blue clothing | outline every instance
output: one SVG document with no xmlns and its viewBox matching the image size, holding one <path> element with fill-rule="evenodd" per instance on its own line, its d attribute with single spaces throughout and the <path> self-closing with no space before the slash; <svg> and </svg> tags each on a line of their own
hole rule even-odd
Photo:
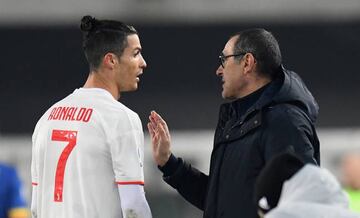
<svg viewBox="0 0 360 218">
<path fill-rule="evenodd" d="M 8 165 L 0 164 L 0 218 L 7 218 L 10 210 L 16 208 L 26 208 L 26 203 L 22 195 L 21 190 L 21 182 L 17 174 L 16 169 Z"/>
</svg>

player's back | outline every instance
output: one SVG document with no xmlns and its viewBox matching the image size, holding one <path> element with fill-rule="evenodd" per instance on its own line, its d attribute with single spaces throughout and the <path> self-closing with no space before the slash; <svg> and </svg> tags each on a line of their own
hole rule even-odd
<svg viewBox="0 0 360 218">
<path fill-rule="evenodd" d="M 37 201 L 39 217 L 46 218 L 97 218 L 101 217 L 108 218 L 122 217 L 119 195 L 116 182 L 133 182 L 143 183 L 142 165 L 143 135 L 141 124 L 137 114 L 115 100 L 107 91 L 100 89 L 77 89 L 71 94 L 51 107 L 38 122 L 33 135 L 33 160 L 32 167 L 33 181 L 38 189 Z M 137 150 L 136 157 L 126 152 L 135 153 L 122 144 L 129 144 Z M 140 167 L 136 166 L 133 170 L 123 168 L 131 168 L 135 158 Z M 133 134 L 133 142 L 126 139 L 128 134 Z"/>
</svg>

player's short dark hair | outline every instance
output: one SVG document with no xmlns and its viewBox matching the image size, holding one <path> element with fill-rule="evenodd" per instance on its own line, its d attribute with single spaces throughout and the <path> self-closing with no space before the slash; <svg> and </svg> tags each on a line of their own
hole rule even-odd
<svg viewBox="0 0 360 218">
<path fill-rule="evenodd" d="M 233 36 L 239 36 L 235 43 L 234 50 L 233 52 L 236 54 L 246 52 L 251 53 L 256 58 L 257 64 L 257 69 L 259 73 L 270 78 L 274 78 L 276 77 L 282 62 L 282 58 L 278 42 L 272 34 L 264 29 L 260 28 L 256 28 L 252 29 L 248 29 L 240 32 Z"/>
<path fill-rule="evenodd" d="M 80 28 L 83 34 L 83 44 L 82 44 L 86 58 L 89 64 L 91 70 L 97 69 L 106 53 L 111 52 L 120 57 L 127 46 L 127 35 L 138 34 L 134 27 L 123 23 L 118 21 L 110 20 L 98 20 L 93 17 L 87 15 L 82 18 Z"/>
</svg>

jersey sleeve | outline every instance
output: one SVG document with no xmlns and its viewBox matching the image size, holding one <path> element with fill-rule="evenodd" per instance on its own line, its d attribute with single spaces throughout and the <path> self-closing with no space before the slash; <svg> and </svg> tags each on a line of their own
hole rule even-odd
<svg viewBox="0 0 360 218">
<path fill-rule="evenodd" d="M 142 186 L 118 186 L 119 195 L 121 200 L 121 207 L 124 217 L 132 217 L 151 218 L 152 216 L 150 208 L 145 197 L 144 187 Z"/>
<path fill-rule="evenodd" d="M 136 117 L 137 119 L 130 120 L 129 123 L 124 122 L 119 125 L 125 125 L 124 123 L 127 123 L 125 129 L 124 126 L 115 131 L 115 135 L 113 139 L 110 143 L 110 150 L 112 159 L 113 169 L 115 175 L 115 179 L 116 183 L 122 185 L 135 184 L 144 185 L 143 162 L 143 157 L 144 137 L 140 121 L 137 115 Z"/>
</svg>

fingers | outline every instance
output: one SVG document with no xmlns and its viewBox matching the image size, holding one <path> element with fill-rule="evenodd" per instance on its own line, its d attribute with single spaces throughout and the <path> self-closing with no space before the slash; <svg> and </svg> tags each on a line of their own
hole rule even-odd
<svg viewBox="0 0 360 218">
<path fill-rule="evenodd" d="M 169 141 L 168 133 L 167 132 L 162 124 L 160 122 L 160 125 L 158 125 L 158 131 L 160 138 L 165 139 L 168 141 Z"/>
<path fill-rule="evenodd" d="M 165 131 L 167 137 L 170 138 L 170 135 L 168 127 L 166 122 L 157 112 L 153 111 L 151 111 L 151 113 L 149 117 L 149 120 L 157 126 L 160 124 L 162 125 Z"/>
<path fill-rule="evenodd" d="M 153 127 L 156 127 L 157 126 L 157 122 L 156 115 L 153 114 L 153 110 L 149 116 L 149 120 Z"/>
<path fill-rule="evenodd" d="M 152 123 L 149 122 L 147 125 L 147 127 L 151 137 L 153 138 L 155 135 L 155 131 L 153 127 Z"/>
<path fill-rule="evenodd" d="M 150 135 L 150 136 L 153 146 L 157 146 L 155 145 L 157 144 L 159 139 L 157 131 L 156 132 L 155 128 L 152 123 L 148 123 L 147 125 Z"/>
<path fill-rule="evenodd" d="M 149 118 L 149 121 L 147 125 L 152 141 L 152 145 L 153 157 L 158 166 L 162 166 L 167 162 L 171 154 L 170 148 L 171 146 L 170 145 L 171 141 L 169 132 L 166 123 L 161 117 L 161 116 L 154 111 L 151 111 Z"/>
<path fill-rule="evenodd" d="M 154 111 L 151 111 L 151 116 L 150 114 L 151 119 L 152 119 L 156 122 L 162 123 L 165 127 L 166 126 L 166 122 L 165 121 L 159 114 Z"/>
</svg>

